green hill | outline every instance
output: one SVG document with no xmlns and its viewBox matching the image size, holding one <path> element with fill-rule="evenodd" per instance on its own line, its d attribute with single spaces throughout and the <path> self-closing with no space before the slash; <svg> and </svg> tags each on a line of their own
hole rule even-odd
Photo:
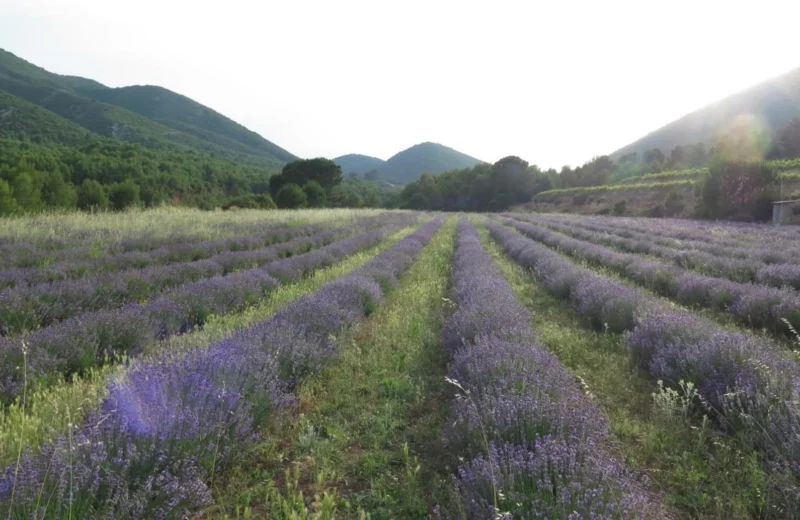
<svg viewBox="0 0 800 520">
<path fill-rule="evenodd" d="M 744 123 L 755 129 L 764 129 L 775 131 L 783 127 L 794 117 L 800 116 L 800 67 L 790 72 L 733 95 L 687 115 L 669 124 L 614 152 L 611 156 L 614 160 L 631 153 L 638 152 L 640 160 L 644 151 L 657 148 L 667 155 L 674 147 L 681 145 L 689 145 L 702 142 L 709 146 L 713 145 L 717 137 L 722 134 L 736 122 L 740 124 Z"/>
<path fill-rule="evenodd" d="M 388 178 L 402 183 L 406 183 L 416 180 L 424 173 L 437 174 L 452 170 L 468 168 L 474 166 L 482 161 L 437 143 L 425 142 L 411 147 L 395 155 L 386 161 L 385 167 L 380 171 Z"/>
<path fill-rule="evenodd" d="M 217 143 L 246 154 L 270 156 L 284 162 L 295 160 L 295 156 L 228 118 L 184 96 L 158 86 L 131 86 L 119 88 L 91 91 L 92 98 L 132 111 L 160 124 L 201 139 Z"/>
<path fill-rule="evenodd" d="M 70 145 L 76 145 L 83 144 L 94 138 L 93 134 L 84 128 L 50 111 L 0 90 L 0 136 L 13 137 L 20 137 L 25 136 L 35 141 L 50 141 Z"/>
<path fill-rule="evenodd" d="M 144 145 L 148 148 L 179 151 L 188 149 L 210 153 L 235 161 L 277 169 L 295 157 L 288 152 L 214 111 L 181 95 L 159 87 L 127 87 L 112 89 L 90 79 L 53 74 L 6 51 L 0 50 L 0 90 L 48 110 L 101 136 Z M 0 105 L 0 112 L 10 107 Z M 10 98 L 5 97 L 4 102 L 10 105 Z"/>
<path fill-rule="evenodd" d="M 468 168 L 483 162 L 479 160 L 440 144 L 429 142 L 425 142 L 411 147 L 396 154 L 386 161 L 365 155 L 351 154 L 334 159 L 342 168 L 345 173 L 352 172 L 362 174 L 373 169 L 378 170 L 382 178 L 404 184 L 417 180 L 423 173 L 438 174 L 452 170 Z"/>
<path fill-rule="evenodd" d="M 369 156 L 357 154 L 349 154 L 332 159 L 342 168 L 343 174 L 354 173 L 361 175 L 373 170 L 380 170 L 387 163 L 384 160 Z"/>
</svg>

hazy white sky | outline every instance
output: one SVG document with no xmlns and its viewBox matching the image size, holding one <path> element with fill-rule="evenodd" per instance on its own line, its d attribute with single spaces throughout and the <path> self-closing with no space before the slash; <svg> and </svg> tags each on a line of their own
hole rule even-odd
<svg viewBox="0 0 800 520">
<path fill-rule="evenodd" d="M 543 167 L 580 164 L 594 156 L 611 152 L 654 129 L 712 101 L 800 65 L 796 30 L 800 4 L 796 1 L 563 1 L 444 0 L 362 1 L 340 0 L 245 1 L 235 0 L 0 0 L 0 46 L 53 72 L 84 76 L 111 86 L 152 83 L 182 93 L 234 119 L 303 158 L 359 153 L 385 158 L 420 141 L 436 141 L 490 162 L 512 153 Z"/>
</svg>

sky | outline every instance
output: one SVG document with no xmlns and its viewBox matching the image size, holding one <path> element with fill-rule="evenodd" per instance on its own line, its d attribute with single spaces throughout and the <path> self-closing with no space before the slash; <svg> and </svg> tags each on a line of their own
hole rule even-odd
<svg viewBox="0 0 800 520">
<path fill-rule="evenodd" d="M 140 84 L 160 85 L 207 105 L 300 157 L 332 157 L 355 152 L 385 159 L 409 146 L 426 141 L 439 142 L 490 163 L 512 154 L 545 168 L 579 164 L 615 150 L 685 114 L 742 89 L 800 66 L 796 26 L 800 1 L 639 1 L 370 0 L 213 1 L 195 0 L 0 0 L 0 47 L 53 72 L 88 77 L 112 87 Z"/>
</svg>

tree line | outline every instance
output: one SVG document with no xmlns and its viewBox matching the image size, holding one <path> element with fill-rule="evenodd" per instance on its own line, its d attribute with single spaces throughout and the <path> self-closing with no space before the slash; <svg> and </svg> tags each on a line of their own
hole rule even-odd
<svg viewBox="0 0 800 520">
<path fill-rule="evenodd" d="M 88 139 L 82 145 L 66 146 L 41 140 L 34 142 L 22 135 L 0 138 L 0 215 L 30 213 L 52 208 L 94 210 L 120 210 L 133 206 L 151 207 L 166 204 L 178 204 L 207 209 L 219 208 L 390 207 L 423 210 L 462 211 L 500 211 L 528 202 L 539 192 L 560 188 L 600 186 L 640 175 L 711 165 L 711 169 L 698 183 L 707 216 L 729 214 L 737 204 L 725 201 L 725 184 L 729 178 L 746 186 L 759 202 L 748 201 L 738 205 L 751 215 L 761 215 L 774 190 L 777 174 L 758 160 L 800 157 L 800 119 L 796 118 L 774 135 L 740 129 L 724 134 L 709 150 L 702 144 L 676 146 L 666 155 L 658 148 L 622 157 L 615 163 L 609 156 L 596 157 L 579 167 L 543 170 L 513 155 L 491 164 L 485 163 L 436 175 L 427 174 L 401 188 L 371 176 L 343 175 L 340 167 L 331 160 L 320 158 L 288 162 L 279 173 L 263 167 L 242 164 L 197 151 L 163 151 L 107 139 Z M 711 201 L 719 193 L 719 205 Z"/>
<path fill-rule="evenodd" d="M 238 163 L 201 152 L 153 150 L 134 144 L 105 139 L 89 139 L 83 144 L 71 146 L 56 144 L 41 140 L 35 142 L 23 136 L 0 137 L 0 215 L 34 213 L 49 209 L 120 210 L 133 206 L 152 207 L 167 204 L 183 205 L 205 209 L 242 207 L 249 208 L 350 206 L 391 206 L 399 190 L 352 177 L 344 178 L 333 161 L 318 159 L 289 163 L 279 175 L 269 168 Z M 278 179 L 292 179 L 296 173 L 316 168 L 325 173 L 326 164 L 335 166 L 339 173 L 331 180 L 324 176 L 317 179 L 321 184 L 304 178 L 295 180 L 302 188 L 302 197 L 290 186 L 279 198 Z"/>
</svg>

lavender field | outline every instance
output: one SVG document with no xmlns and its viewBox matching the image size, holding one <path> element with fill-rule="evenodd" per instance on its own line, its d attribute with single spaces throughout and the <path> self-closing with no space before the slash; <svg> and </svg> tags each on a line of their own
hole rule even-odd
<svg viewBox="0 0 800 520">
<path fill-rule="evenodd" d="M 155 210 L 120 214 L 39 216 L 0 220 L 0 514 L 13 519 L 152 518 L 386 519 L 393 518 L 488 519 L 799 518 L 800 508 L 800 229 L 680 220 L 533 214 L 458 215 L 400 211 L 330 210 L 207 212 L 180 210 Z"/>
</svg>

